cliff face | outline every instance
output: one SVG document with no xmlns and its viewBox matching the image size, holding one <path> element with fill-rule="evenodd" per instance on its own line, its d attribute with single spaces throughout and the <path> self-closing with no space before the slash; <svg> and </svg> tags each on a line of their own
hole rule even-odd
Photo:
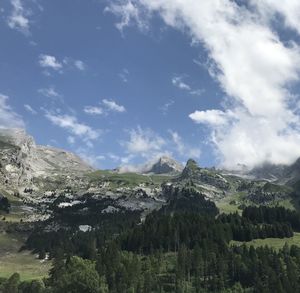
<svg viewBox="0 0 300 293">
<path fill-rule="evenodd" d="M 31 182 L 33 178 L 43 176 L 55 174 L 58 175 L 66 175 L 92 171 L 93 169 L 74 154 L 58 149 L 50 147 L 36 145 L 34 139 L 21 129 L 0 129 L 0 183 L 11 186 L 16 186 L 25 185 Z"/>
</svg>

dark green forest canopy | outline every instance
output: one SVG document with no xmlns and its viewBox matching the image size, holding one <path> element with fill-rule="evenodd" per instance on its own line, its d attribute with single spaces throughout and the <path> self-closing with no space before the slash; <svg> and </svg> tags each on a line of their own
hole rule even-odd
<svg viewBox="0 0 300 293">
<path fill-rule="evenodd" d="M 247 241 L 254 239 L 293 237 L 293 231 L 299 231 L 299 213 L 282 208 L 254 207 L 245 208 L 242 214 L 219 214 L 215 204 L 189 189 L 171 198 L 165 207 L 148 215 L 144 222 L 140 222 L 139 215 L 126 210 L 110 215 L 105 215 L 101 218 L 89 216 L 89 222 L 94 224 L 94 230 L 87 232 L 79 232 L 74 226 L 56 231 L 46 232 L 41 225 L 28 238 L 27 247 L 40 254 L 41 259 L 48 253 L 53 260 L 53 267 L 48 278 L 38 283 L 22 282 L 16 277 L 1 281 L 3 292 L 10 286 L 15 286 L 21 292 L 110 292 L 114 293 L 133 292 L 243 292 L 298 292 L 300 288 L 300 248 L 286 246 L 278 252 L 268 247 L 255 248 L 244 246 L 230 246 L 230 240 Z M 77 211 L 73 207 L 65 210 L 65 214 L 58 214 L 58 219 L 62 220 L 71 214 L 76 220 Z M 82 214 L 79 219 L 85 221 Z"/>
</svg>

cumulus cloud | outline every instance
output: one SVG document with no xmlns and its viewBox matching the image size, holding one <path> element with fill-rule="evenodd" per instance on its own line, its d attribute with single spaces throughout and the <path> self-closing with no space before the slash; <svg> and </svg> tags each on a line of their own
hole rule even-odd
<svg viewBox="0 0 300 293">
<path fill-rule="evenodd" d="M 63 66 L 61 62 L 58 61 L 56 57 L 51 55 L 41 54 L 39 57 L 39 64 L 41 67 L 49 69 L 49 68 L 54 70 L 57 71 L 61 70 Z"/>
<path fill-rule="evenodd" d="M 8 26 L 12 29 L 15 29 L 25 34 L 29 33 L 30 22 L 28 18 L 29 12 L 24 6 L 21 0 L 11 0 L 12 10 L 11 15 L 8 17 L 7 22 Z"/>
<path fill-rule="evenodd" d="M 129 133 L 130 137 L 128 141 L 122 144 L 125 146 L 128 153 L 141 155 L 145 157 L 153 156 L 151 155 L 154 153 L 161 152 L 162 148 L 166 143 L 164 139 L 151 130 L 149 129 L 142 129 L 141 127 L 137 127 L 137 129 L 133 129 L 129 131 Z"/>
<path fill-rule="evenodd" d="M 26 104 L 25 103 L 24 107 L 28 112 L 34 115 L 38 114 L 37 113 L 30 105 Z"/>
<path fill-rule="evenodd" d="M 63 69 L 76 69 L 80 71 L 85 71 L 87 67 L 87 65 L 81 60 L 77 60 L 69 57 L 65 57 L 62 61 L 59 61 L 56 56 L 44 54 L 40 54 L 39 59 L 39 64 L 42 68 L 49 69 L 60 72 L 61 74 L 63 71 Z M 49 72 L 45 72 L 48 74 L 49 76 Z"/>
<path fill-rule="evenodd" d="M 167 25 L 189 34 L 194 44 L 204 47 L 208 55 L 209 72 L 213 78 L 217 80 L 227 102 L 223 104 L 224 111 L 212 109 L 205 111 L 197 111 L 189 115 L 193 120 L 207 125 L 211 131 L 211 141 L 216 147 L 219 160 L 221 165 L 227 168 L 236 168 L 238 164 L 245 164 L 251 167 L 266 162 L 288 164 L 300 156 L 300 123 L 296 107 L 297 99 L 291 90 L 291 86 L 299 81 L 300 57 L 300 48 L 294 39 L 283 42 L 279 36 L 273 21 L 275 16 L 279 14 L 283 16 L 285 26 L 299 32 L 299 5 L 297 1 L 287 0 L 279 3 L 275 0 L 268 0 L 264 1 L 254 0 L 250 1 L 251 6 L 239 4 L 237 1 L 223 0 L 197 1 L 191 0 L 126 0 L 114 2 L 114 6 L 110 6 L 110 11 L 121 17 L 122 30 L 139 16 L 147 13 L 148 17 L 140 18 L 139 22 L 147 20 L 154 14 L 159 14 Z M 133 10 L 138 10 L 131 19 L 124 22 L 123 6 L 128 6 L 130 2 Z M 181 88 L 189 89 L 182 83 Z"/>
<path fill-rule="evenodd" d="M 0 128 L 24 128 L 25 126 L 24 122 L 21 116 L 16 113 L 13 109 L 8 103 L 9 99 L 9 97 L 5 95 L 0 93 Z"/>
<path fill-rule="evenodd" d="M 227 116 L 223 111 L 217 110 L 207 110 L 205 111 L 194 111 L 196 112 L 190 114 L 189 117 L 197 123 L 201 123 L 208 124 L 212 126 L 218 126 L 226 124 L 227 120 Z"/>
<path fill-rule="evenodd" d="M 118 104 L 114 101 L 113 100 L 103 99 L 102 102 L 106 107 L 108 110 L 116 112 L 125 112 L 126 110 L 124 106 Z"/>
<path fill-rule="evenodd" d="M 291 28 L 300 33 L 300 1 L 290 0 L 277 1 L 275 0 L 266 0 L 262 1 L 258 0 L 251 0 L 250 3 L 258 8 L 259 12 L 262 14 L 265 19 L 272 20 L 279 15 L 280 15 L 284 18 L 284 22 L 285 26 Z"/>
<path fill-rule="evenodd" d="M 88 147 L 92 147 L 92 141 L 98 139 L 100 136 L 101 132 L 98 130 L 92 128 L 84 123 L 78 121 L 77 117 L 73 115 L 63 114 L 61 114 L 46 112 L 45 117 L 55 125 L 60 127 L 66 130 L 71 134 L 85 141 Z"/>
</svg>

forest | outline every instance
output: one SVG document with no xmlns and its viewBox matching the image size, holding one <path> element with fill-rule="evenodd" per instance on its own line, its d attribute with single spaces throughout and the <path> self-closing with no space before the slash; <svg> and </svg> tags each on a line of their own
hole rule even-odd
<svg viewBox="0 0 300 293">
<path fill-rule="evenodd" d="M 215 204 L 198 194 L 185 190 L 180 196 L 174 197 L 161 209 L 150 213 L 142 223 L 135 213 L 123 211 L 105 216 L 103 223 L 86 232 L 78 231 L 74 227 L 62 228 L 56 231 L 47 231 L 38 226 L 27 240 L 26 248 L 38 254 L 42 260 L 46 255 L 54 261 L 48 278 L 42 280 L 22 281 L 17 273 L 8 278 L 0 280 L 0 292 L 71 292 L 144 293 L 167 292 L 185 293 L 216 292 L 300 292 L 300 247 L 285 245 L 279 252 L 269 247 L 237 246 L 232 245 L 231 240 L 245 241 L 268 238 L 287 238 L 293 236 L 294 231 L 300 231 L 300 213 L 280 207 L 246 207 L 241 214 L 219 214 Z"/>
</svg>

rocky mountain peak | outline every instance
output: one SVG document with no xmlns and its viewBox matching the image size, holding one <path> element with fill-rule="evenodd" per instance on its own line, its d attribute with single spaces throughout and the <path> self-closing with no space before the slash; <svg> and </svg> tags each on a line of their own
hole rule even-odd
<svg viewBox="0 0 300 293">
<path fill-rule="evenodd" d="M 193 159 L 189 159 L 186 164 L 186 168 L 200 168 L 197 162 Z"/>
<path fill-rule="evenodd" d="M 185 167 L 180 177 L 179 176 L 179 180 L 183 181 L 190 180 L 199 185 L 204 184 L 214 186 L 218 188 L 220 188 L 224 190 L 228 189 L 229 185 L 229 184 L 225 178 L 220 174 L 214 170 L 199 167 L 198 163 L 194 160 L 190 158 L 187 162 Z"/>
<path fill-rule="evenodd" d="M 183 169 L 182 176 L 185 177 L 192 177 L 195 173 L 196 172 L 201 170 L 199 169 L 201 169 L 196 161 L 192 159 L 189 159 L 186 164 L 185 168 Z"/>
<path fill-rule="evenodd" d="M 145 173 L 164 174 L 173 174 L 182 172 L 183 168 L 183 166 L 178 162 L 172 158 L 167 156 L 162 156 L 155 162 L 151 165 Z"/>
<path fill-rule="evenodd" d="M 15 128 L 7 129 L 1 129 L 0 127 L 0 140 L 3 142 L 8 143 L 15 146 L 26 149 L 30 147 L 35 146 L 35 142 L 32 136 L 28 135 L 24 129 Z"/>
</svg>

